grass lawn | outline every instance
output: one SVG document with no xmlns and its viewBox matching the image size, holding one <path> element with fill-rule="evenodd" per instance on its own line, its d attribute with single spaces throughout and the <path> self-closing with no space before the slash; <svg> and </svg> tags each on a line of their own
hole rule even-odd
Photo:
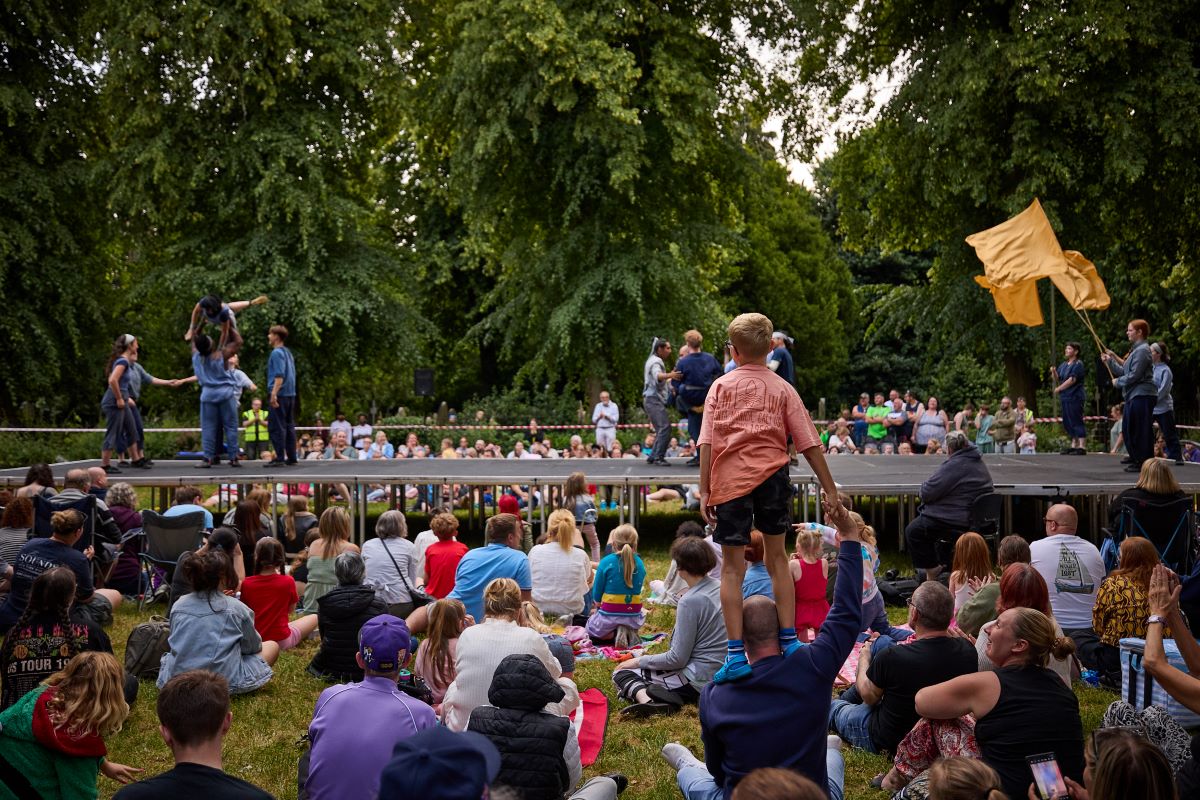
<svg viewBox="0 0 1200 800">
<path fill-rule="evenodd" d="M 233 699 L 233 725 L 225 747 L 226 770 L 263 788 L 279 798 L 296 797 L 295 766 L 301 750 L 296 741 L 306 731 L 316 697 L 325 685 L 304 670 L 317 648 L 315 640 L 283 654 L 275 667 L 275 678 L 257 694 Z M 610 700 L 610 716 L 606 742 L 598 762 L 584 772 L 588 776 L 618 770 L 630 777 L 630 787 L 622 797 L 634 800 L 678 800 L 673 770 L 659 757 L 659 748 L 668 741 L 680 741 L 700 755 L 699 721 L 695 708 L 688 708 L 674 716 L 641 721 L 623 721 L 616 712 L 621 704 L 616 698 L 610 678 L 613 665 L 599 661 L 579 662 L 575 678 L 581 690 L 592 686 L 603 690 Z M 145 769 L 148 776 L 171 768 L 171 756 L 160 740 L 154 708 L 156 693 L 154 684 L 143 682 L 138 700 L 123 731 L 108 741 L 111 759 Z M 847 749 L 846 798 L 880 798 L 886 795 L 868 787 L 869 779 L 889 766 L 885 758 Z M 1099 690 L 1076 685 L 1086 733 L 1097 726 L 1106 707 L 1116 696 Z M 139 617 L 135 604 L 120 607 L 111 634 L 118 659 L 123 659 L 124 643 L 133 626 L 161 606 L 152 607 Z M 670 561 L 665 550 L 642 553 L 651 577 L 662 578 Z M 648 617 L 648 629 L 671 631 L 674 610 L 656 608 Z M 110 797 L 118 786 L 101 776 L 100 796 Z M 903 558 L 885 554 L 883 568 L 903 566 Z M 894 623 L 903 622 L 904 609 L 888 609 Z"/>
</svg>

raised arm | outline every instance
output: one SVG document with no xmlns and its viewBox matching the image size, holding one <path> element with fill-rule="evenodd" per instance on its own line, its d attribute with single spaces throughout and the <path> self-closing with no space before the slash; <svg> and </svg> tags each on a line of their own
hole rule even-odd
<svg viewBox="0 0 1200 800">
<path fill-rule="evenodd" d="M 225 360 L 227 360 L 238 353 L 243 343 L 242 337 L 237 329 L 229 325 L 225 331 L 223 331 L 220 349 Z"/>
<path fill-rule="evenodd" d="M 858 530 L 834 495 L 832 502 L 827 498 L 821 498 L 826 516 L 835 523 L 842 539 L 838 554 L 838 566 L 833 605 L 815 641 L 808 647 L 797 652 L 809 651 L 812 662 L 818 673 L 832 680 L 846 660 L 861 629 L 862 617 L 861 590 L 863 575 L 862 550 Z"/>
<path fill-rule="evenodd" d="M 1143 663 L 1146 670 L 1175 699 L 1190 710 L 1200 713 L 1200 680 L 1169 664 L 1163 643 L 1163 623 L 1151 623 L 1147 629 Z M 1178 581 L 1166 567 L 1160 564 L 1155 567 L 1151 580 L 1149 595 L 1149 609 L 1151 614 L 1169 618 L 1188 667 L 1190 671 L 1200 664 L 1200 648 L 1183 623 L 1178 604 L 1181 591 Z"/>
</svg>

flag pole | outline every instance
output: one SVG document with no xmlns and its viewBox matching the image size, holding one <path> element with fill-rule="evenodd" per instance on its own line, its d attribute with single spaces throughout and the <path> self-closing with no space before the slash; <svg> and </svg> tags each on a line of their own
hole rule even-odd
<svg viewBox="0 0 1200 800">
<path fill-rule="evenodd" d="M 1051 351 L 1050 358 L 1051 369 L 1055 371 L 1056 381 L 1057 383 L 1057 373 L 1054 366 L 1056 362 L 1057 355 L 1056 332 L 1056 292 L 1055 287 L 1051 282 L 1049 291 L 1050 297 L 1051 324 L 1050 333 L 1050 347 Z M 1052 391 L 1053 416 L 1059 417 L 1059 397 L 1057 393 Z"/>
</svg>

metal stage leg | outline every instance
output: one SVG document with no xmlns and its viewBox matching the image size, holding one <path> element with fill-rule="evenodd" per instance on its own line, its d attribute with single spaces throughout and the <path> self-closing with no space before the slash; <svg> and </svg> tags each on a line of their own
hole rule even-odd
<svg viewBox="0 0 1200 800">
<path fill-rule="evenodd" d="M 354 486 L 354 490 L 359 510 L 359 527 L 356 544 L 362 545 L 366 538 L 366 523 L 367 503 L 365 485 L 355 482 Z"/>
</svg>

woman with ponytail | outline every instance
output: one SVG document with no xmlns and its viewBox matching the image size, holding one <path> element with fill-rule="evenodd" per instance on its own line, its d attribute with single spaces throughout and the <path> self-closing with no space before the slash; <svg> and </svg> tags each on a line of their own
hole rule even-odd
<svg viewBox="0 0 1200 800">
<path fill-rule="evenodd" d="M 592 565 L 587 553 L 573 544 L 577 533 L 575 517 L 570 510 L 560 509 L 551 513 L 547 525 L 547 537 L 545 542 L 532 548 L 528 555 L 532 582 L 532 600 L 544 614 L 553 617 L 582 615 L 592 573 Z"/>
<path fill-rule="evenodd" d="M 122 334 L 115 341 L 106 366 L 106 390 L 100 403 L 106 418 L 106 426 L 101 455 L 101 469 L 110 474 L 122 472 L 110 462 L 114 451 L 128 450 L 133 468 L 143 468 L 147 466 L 138 446 L 135 422 L 132 411 L 134 401 L 131 397 L 132 362 L 136 361 L 139 346 L 136 338 L 130 334 Z"/>
<path fill-rule="evenodd" d="M 593 582 L 592 597 L 598 608 L 589 619 L 586 628 L 592 642 L 616 640 L 617 647 L 629 647 L 640 642 L 637 632 L 645 621 L 645 614 L 642 607 L 642 590 L 646 575 L 645 565 L 637 554 L 638 534 L 633 525 L 623 524 L 614 529 L 610 537 L 613 551 L 599 562 Z"/>
<path fill-rule="evenodd" d="M 954 719 L 970 713 L 976 718 L 975 734 L 983 761 L 1000 775 L 1004 791 L 1011 797 L 1025 797 L 1031 782 L 1027 756 L 1053 751 L 1064 775 L 1081 782 L 1083 775 L 1082 725 L 1077 697 L 1047 665 L 1050 658 L 1065 658 L 1075 649 L 1072 640 L 1057 633 L 1053 622 L 1040 611 L 1028 608 L 1012 608 L 1003 612 L 991 628 L 986 655 L 997 671 L 968 674 L 921 690 L 916 694 L 916 710 L 922 717 L 938 720 Z"/>
</svg>

